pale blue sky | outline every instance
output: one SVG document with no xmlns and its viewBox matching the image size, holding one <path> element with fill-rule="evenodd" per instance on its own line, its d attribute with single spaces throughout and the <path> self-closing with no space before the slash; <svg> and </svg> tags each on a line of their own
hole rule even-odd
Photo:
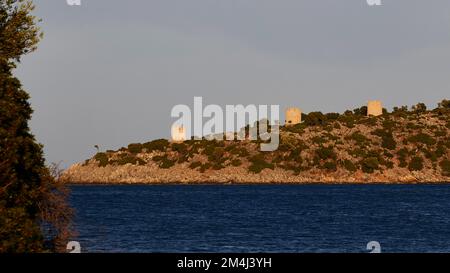
<svg viewBox="0 0 450 273">
<path fill-rule="evenodd" d="M 369 7 L 364 0 L 82 0 L 82 7 L 68 7 L 65 0 L 35 0 L 45 36 L 37 52 L 25 57 L 17 73 L 32 98 L 31 102 L 35 111 L 31 125 L 39 141 L 44 144 L 48 162 L 63 162 L 63 166 L 86 159 L 95 153 L 94 145 L 99 144 L 102 149 L 116 149 L 133 142 L 142 142 L 157 138 L 169 137 L 171 123 L 175 120 L 170 117 L 171 108 L 179 103 L 193 105 L 193 96 L 203 96 L 205 104 L 278 104 L 282 107 L 297 106 L 306 111 L 342 112 L 364 104 L 368 99 L 381 99 L 387 107 L 405 104 L 410 105 L 420 101 L 434 107 L 436 103 L 450 94 L 450 0 L 384 0 L 382 7 Z"/>
</svg>

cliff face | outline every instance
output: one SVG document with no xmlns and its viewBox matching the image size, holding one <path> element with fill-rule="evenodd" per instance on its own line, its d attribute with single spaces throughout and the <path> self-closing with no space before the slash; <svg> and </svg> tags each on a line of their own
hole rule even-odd
<svg viewBox="0 0 450 273">
<path fill-rule="evenodd" d="M 141 144 L 130 144 L 127 148 L 98 154 L 83 163 L 75 164 L 63 173 L 63 180 L 73 183 L 309 183 L 313 182 L 336 183 L 376 182 L 401 183 L 450 182 L 450 111 L 445 108 L 439 108 L 432 111 L 407 111 L 403 109 L 377 117 L 366 117 L 358 113 L 332 114 L 324 115 L 318 112 L 307 115 L 304 123 L 294 126 L 281 128 L 279 150 L 272 152 L 259 152 L 259 141 L 186 141 L 182 143 L 170 143 L 166 140 L 157 140 Z"/>
</svg>

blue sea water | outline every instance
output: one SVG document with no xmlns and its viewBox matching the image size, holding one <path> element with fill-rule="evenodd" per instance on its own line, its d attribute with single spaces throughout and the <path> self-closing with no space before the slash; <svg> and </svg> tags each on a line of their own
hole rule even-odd
<svg viewBox="0 0 450 273">
<path fill-rule="evenodd" d="M 368 252 L 366 246 L 369 241 L 379 241 L 382 252 L 450 252 L 450 185 L 258 185 L 236 186 L 203 185 L 199 186 L 72 186 L 71 203 L 76 210 L 75 223 L 83 252 L 272 252 L 287 252 L 291 253 L 306 252 Z"/>
</svg>

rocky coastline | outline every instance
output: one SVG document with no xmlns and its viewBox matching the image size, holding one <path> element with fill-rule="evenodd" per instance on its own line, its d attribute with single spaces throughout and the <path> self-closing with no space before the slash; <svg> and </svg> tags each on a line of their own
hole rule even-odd
<svg viewBox="0 0 450 273">
<path fill-rule="evenodd" d="M 66 183 L 87 185 L 92 184 L 200 184 L 431 184 L 450 183 L 449 177 L 442 176 L 431 170 L 415 171 L 411 172 L 404 169 L 395 169 L 383 172 L 379 171 L 371 174 L 367 174 L 360 171 L 354 173 L 350 173 L 344 170 L 340 170 L 333 173 L 328 173 L 318 170 L 305 172 L 299 175 L 295 175 L 287 171 L 280 169 L 271 170 L 266 169 L 257 174 L 249 173 L 245 166 L 233 167 L 229 167 L 219 170 L 207 171 L 203 173 L 190 169 L 188 163 L 177 165 L 169 169 L 162 169 L 155 163 L 143 166 L 129 164 L 121 166 L 110 166 L 100 167 L 95 164 L 85 165 L 79 163 L 72 166 L 63 173 L 62 178 Z"/>
</svg>

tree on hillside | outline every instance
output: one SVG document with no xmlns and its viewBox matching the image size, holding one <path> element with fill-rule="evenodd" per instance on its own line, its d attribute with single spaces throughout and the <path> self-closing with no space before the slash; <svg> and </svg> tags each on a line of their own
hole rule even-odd
<svg viewBox="0 0 450 273">
<path fill-rule="evenodd" d="M 408 111 L 408 106 L 403 106 L 399 107 L 395 106 L 397 107 L 393 107 L 393 112 L 394 114 L 403 113 L 407 113 Z"/>
<path fill-rule="evenodd" d="M 413 106 L 412 107 L 413 111 L 415 111 L 419 113 L 421 113 L 426 112 L 427 108 L 425 104 L 423 103 L 419 103 Z"/>
<path fill-rule="evenodd" d="M 0 252 L 37 252 L 62 250 L 71 234 L 70 223 L 72 212 L 66 201 L 67 192 L 55 175 L 45 164 L 41 145 L 37 143 L 28 126 L 32 113 L 28 94 L 23 89 L 19 80 L 13 76 L 12 71 L 20 61 L 21 56 L 34 51 L 42 36 L 40 30 L 36 24 L 38 20 L 30 14 L 34 10 L 33 2 L 25 0 L 1 0 L 0 5 Z"/>
<path fill-rule="evenodd" d="M 312 112 L 304 116 L 304 122 L 306 125 L 311 126 L 324 125 L 326 122 L 327 121 L 327 117 L 321 112 Z"/>
<path fill-rule="evenodd" d="M 368 107 L 366 106 L 362 106 L 362 107 L 354 109 L 353 111 L 355 115 L 366 116 L 367 116 L 368 111 Z"/>
<path fill-rule="evenodd" d="M 439 103 L 438 102 L 438 107 L 441 108 L 450 108 L 450 100 L 445 99 L 443 100 Z"/>
</svg>

